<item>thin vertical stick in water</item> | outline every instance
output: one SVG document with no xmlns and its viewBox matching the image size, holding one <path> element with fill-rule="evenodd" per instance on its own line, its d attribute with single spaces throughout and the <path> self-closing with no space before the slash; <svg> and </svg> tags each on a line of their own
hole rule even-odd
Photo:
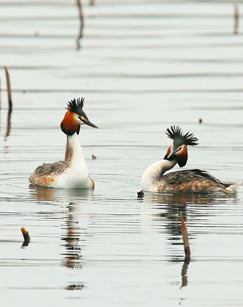
<svg viewBox="0 0 243 307">
<path fill-rule="evenodd" d="M 12 111 L 12 102 L 11 87 L 9 74 L 7 65 L 6 67 L 5 65 L 4 67 L 6 78 L 7 87 L 8 99 L 8 112 L 11 113 Z"/>
<path fill-rule="evenodd" d="M 77 49 L 79 50 L 81 46 L 80 44 L 80 40 L 83 36 L 84 23 L 84 19 L 83 15 L 82 6 L 81 0 L 77 0 L 77 5 L 79 12 L 79 17 L 80 23 L 79 34 L 77 38 Z"/>
<path fill-rule="evenodd" d="M 7 126 L 6 130 L 5 139 L 10 135 L 11 126 L 11 122 L 12 106 L 12 98 L 11 87 L 9 73 L 8 68 L 9 67 L 5 66 L 4 67 L 6 78 L 7 87 L 8 101 L 8 109 L 7 122 Z"/>
<path fill-rule="evenodd" d="M 235 3 L 234 6 L 234 18 L 235 22 L 234 29 L 234 34 L 238 34 L 239 32 L 239 8 L 238 3 Z"/>
<path fill-rule="evenodd" d="M 184 246 L 185 256 L 190 259 L 191 255 L 189 242 L 188 235 L 187 227 L 185 222 L 184 221 L 183 216 L 181 211 L 180 213 L 181 229 L 183 238 L 183 242 Z"/>
</svg>

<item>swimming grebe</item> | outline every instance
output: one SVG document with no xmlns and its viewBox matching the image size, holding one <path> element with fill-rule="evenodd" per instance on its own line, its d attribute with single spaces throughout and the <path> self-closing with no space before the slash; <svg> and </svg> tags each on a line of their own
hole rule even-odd
<svg viewBox="0 0 243 307">
<path fill-rule="evenodd" d="M 166 133 L 169 138 L 173 139 L 173 145 L 170 146 L 163 160 L 156 162 L 148 167 L 143 174 L 141 182 L 143 191 L 164 193 L 173 194 L 187 193 L 208 194 L 230 194 L 235 193 L 235 187 L 231 184 L 223 183 L 215 177 L 210 175 L 206 171 L 198 169 L 187 170 L 172 172 L 164 175 L 165 172 L 173 167 L 178 163 L 181 168 L 186 165 L 188 156 L 187 149 L 187 145 L 196 146 L 198 139 L 191 133 L 183 134 L 179 127 L 172 126 L 168 128 Z"/>
<path fill-rule="evenodd" d="M 98 128 L 97 126 L 90 122 L 86 114 L 84 113 L 83 108 L 84 98 L 79 99 L 73 99 L 68 104 L 67 111 L 61 123 L 61 130 L 67 135 L 67 139 L 65 161 L 61 161 L 53 163 L 44 164 L 36 168 L 36 169 L 29 179 L 29 180 L 33 185 L 55 188 L 94 188 L 94 182 L 89 175 L 87 166 L 78 137 L 81 125 L 85 124 L 94 128 Z"/>
</svg>

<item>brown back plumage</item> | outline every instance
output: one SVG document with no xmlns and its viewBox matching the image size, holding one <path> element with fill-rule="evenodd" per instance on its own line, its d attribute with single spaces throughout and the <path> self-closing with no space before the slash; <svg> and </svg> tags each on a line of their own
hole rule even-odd
<svg viewBox="0 0 243 307">
<path fill-rule="evenodd" d="M 217 179 L 216 177 L 212 176 L 205 171 L 198 169 L 193 169 L 191 170 L 187 170 L 172 172 L 165 175 L 161 177 L 161 181 L 158 185 L 158 192 L 165 193 L 171 193 L 175 194 L 180 193 L 193 193 L 204 194 L 219 193 L 228 194 L 226 188 L 230 186 L 230 184 L 224 183 Z"/>
</svg>

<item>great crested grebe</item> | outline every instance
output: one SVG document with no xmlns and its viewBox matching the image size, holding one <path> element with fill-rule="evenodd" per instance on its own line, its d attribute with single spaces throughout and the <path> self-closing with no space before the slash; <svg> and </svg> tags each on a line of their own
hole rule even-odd
<svg viewBox="0 0 243 307">
<path fill-rule="evenodd" d="M 94 188 L 94 182 L 89 175 L 87 166 L 78 137 L 81 125 L 85 124 L 94 128 L 98 128 L 97 126 L 90 122 L 86 114 L 84 113 L 83 108 L 84 98 L 79 99 L 74 99 L 69 102 L 67 108 L 68 109 L 61 123 L 61 129 L 67 136 L 67 140 L 65 157 L 65 161 L 60 161 L 53 163 L 44 164 L 36 168 L 33 174 L 29 177 L 29 181 L 34 185 L 54 188 Z"/>
<path fill-rule="evenodd" d="M 216 177 L 212 176 L 205 171 L 199 169 L 185 170 L 173 172 L 163 175 L 166 171 L 174 167 L 177 162 L 181 168 L 186 165 L 188 156 L 187 149 L 187 145 L 191 145 L 193 146 L 198 145 L 198 140 L 193 134 L 188 132 L 184 134 L 178 126 L 172 126 L 168 128 L 166 133 L 169 138 L 173 139 L 173 145 L 170 146 L 163 160 L 156 162 L 148 167 L 143 174 L 141 182 L 143 191 L 164 193 L 173 194 L 187 193 L 208 194 L 230 194 L 235 193 L 235 189 L 234 185 L 221 182 Z"/>
</svg>

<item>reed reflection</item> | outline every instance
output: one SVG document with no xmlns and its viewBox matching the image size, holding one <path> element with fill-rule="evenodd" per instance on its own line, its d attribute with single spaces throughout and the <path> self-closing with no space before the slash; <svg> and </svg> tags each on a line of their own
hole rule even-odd
<svg viewBox="0 0 243 307">
<path fill-rule="evenodd" d="M 11 130 L 11 121 L 12 113 L 12 109 L 10 109 L 8 110 L 7 119 L 7 123 L 5 137 L 5 141 L 6 141 L 10 134 Z"/>
<path fill-rule="evenodd" d="M 185 257 L 183 245 L 181 226 L 180 215 L 181 211 L 186 222 L 189 215 L 190 219 L 198 218 L 198 210 L 202 210 L 202 206 L 211 206 L 217 202 L 216 198 L 212 196 L 203 196 L 190 194 L 174 195 L 165 195 L 156 193 L 147 193 L 138 199 L 142 202 L 145 202 L 149 204 L 154 204 L 153 209 L 152 221 L 156 226 L 158 229 L 158 224 L 156 225 L 155 223 L 160 223 L 159 230 L 164 229 L 168 233 L 167 239 L 172 246 L 181 245 L 181 253 L 178 254 L 178 249 L 176 248 L 174 252 L 172 248 L 172 253 L 168 261 L 171 262 L 178 262 L 182 263 L 182 266 L 180 274 L 181 276 L 181 284 L 180 288 L 188 286 L 188 272 L 190 261 L 190 257 Z M 190 233 L 190 227 L 189 230 L 189 241 L 195 240 L 196 236 L 195 233 Z M 198 209 L 194 213 L 190 206 L 187 205 L 198 205 Z M 193 251 L 192 253 L 192 259 L 193 257 Z"/>
<path fill-rule="evenodd" d="M 187 286 L 188 284 L 188 270 L 190 262 L 190 258 L 189 257 L 185 257 L 181 272 L 181 279 L 182 277 L 181 285 L 180 289 L 182 289 L 182 288 Z"/>
</svg>

